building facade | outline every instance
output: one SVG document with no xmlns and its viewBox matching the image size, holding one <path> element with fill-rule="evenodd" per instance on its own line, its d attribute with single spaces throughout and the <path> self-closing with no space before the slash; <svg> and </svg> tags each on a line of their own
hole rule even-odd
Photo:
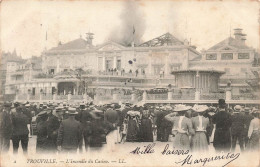
<svg viewBox="0 0 260 167">
<path fill-rule="evenodd" d="M 64 44 L 59 43 L 59 46 L 44 51 L 40 57 L 31 59 L 21 64 L 10 61 L 7 64 L 7 70 L 5 90 L 6 94 L 16 94 L 16 100 L 22 99 L 27 100 L 53 100 L 76 99 L 89 98 L 102 100 L 103 99 L 114 99 L 118 98 L 131 100 L 138 99 L 138 95 L 143 98 L 143 93 L 155 88 L 174 89 L 179 90 L 173 92 L 180 92 L 182 88 L 178 86 L 175 76 L 172 71 L 216 70 L 224 74 L 216 80 L 218 87 L 224 89 L 231 84 L 233 95 L 240 95 L 242 90 L 251 90 L 249 85 L 246 82 L 247 79 L 255 77 L 251 72 L 255 58 L 256 53 L 254 49 L 246 46 L 244 36 L 241 29 L 235 29 L 235 38 L 230 37 L 201 53 L 196 50 L 196 47 L 189 45 L 187 40 L 181 41 L 169 33 L 164 34 L 137 46 L 133 42 L 131 46 L 126 46 L 110 41 L 98 46 L 92 45 L 93 34 L 88 33 L 86 39 L 81 37 Z M 163 96 L 158 96 L 159 99 L 164 96 Z M 205 93 L 200 89 L 201 93 Z M 194 90 L 194 87 L 189 88 Z M 145 98 L 150 96 L 145 95 Z M 189 76 L 190 74 L 184 74 Z"/>
</svg>

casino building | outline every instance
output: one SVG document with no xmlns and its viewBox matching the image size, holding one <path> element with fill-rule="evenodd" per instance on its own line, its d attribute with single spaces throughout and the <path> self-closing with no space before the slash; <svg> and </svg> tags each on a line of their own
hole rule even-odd
<svg viewBox="0 0 260 167">
<path fill-rule="evenodd" d="M 180 100 L 198 101 L 209 100 L 216 100 L 219 98 L 225 98 L 228 100 L 256 100 L 260 98 L 255 92 L 259 90 L 258 59 L 256 51 L 245 44 L 245 34 L 242 33 L 242 29 L 235 29 L 234 38 L 230 37 L 213 46 L 207 50 L 203 50 L 201 53 L 197 51 L 195 46 L 191 46 L 187 40 L 181 41 L 169 33 L 164 34 L 158 37 L 138 45 L 133 43 L 128 47 L 112 41 L 108 41 L 101 45 L 93 46 L 92 41 L 95 35 L 91 33 L 86 33 L 86 38 L 80 37 L 72 41 L 63 44 L 60 42 L 57 47 L 43 51 L 40 58 L 35 57 L 26 61 L 20 62 L 11 61 L 7 62 L 5 93 L 10 95 L 14 95 L 14 99 L 20 101 L 28 100 L 30 101 L 69 100 L 73 101 L 92 100 L 99 102 L 127 101 L 129 102 L 148 101 L 152 102 L 161 101 L 165 101 L 172 102 Z M 255 87 L 246 82 L 250 80 L 254 82 Z"/>
</svg>

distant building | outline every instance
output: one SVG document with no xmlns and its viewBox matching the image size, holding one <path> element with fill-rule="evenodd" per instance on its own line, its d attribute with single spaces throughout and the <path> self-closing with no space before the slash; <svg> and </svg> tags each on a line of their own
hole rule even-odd
<svg viewBox="0 0 260 167">
<path fill-rule="evenodd" d="M 245 36 L 240 29 L 235 29 L 235 38 L 230 37 L 201 53 L 197 51 L 195 46 L 191 46 L 187 40 L 181 41 L 169 33 L 163 35 L 138 45 L 124 46 L 111 40 L 95 47 L 92 43 L 94 33 L 87 33 L 86 39 L 81 37 L 65 44 L 59 43 L 57 47 L 52 48 L 43 52 L 41 57 L 35 57 L 28 60 L 21 64 L 17 63 L 15 68 L 11 68 L 7 70 L 6 94 L 16 94 L 16 99 L 31 100 L 49 100 L 53 99 L 58 100 L 63 100 L 67 99 L 67 95 L 73 95 L 69 97 L 75 100 L 80 100 L 84 94 L 100 100 L 107 100 L 113 98 L 120 97 L 122 101 L 131 92 L 149 90 L 158 87 L 167 89 L 171 85 L 172 89 L 182 94 L 182 89 L 175 85 L 178 82 L 172 73 L 173 71 L 216 70 L 223 73 L 220 80 L 216 80 L 218 87 L 224 91 L 228 84 L 232 86 L 232 92 L 235 96 L 240 94 L 242 90 L 251 89 L 245 80 L 254 76 L 250 71 L 255 61 L 256 50 L 245 45 Z M 196 88 L 202 93 L 220 93 L 218 92 L 202 91 L 210 84 L 204 84 L 204 87 Z M 205 78 L 199 78 L 200 83 L 206 82 Z M 10 61 L 6 64 L 11 66 L 13 62 Z M 185 97 L 192 96 L 188 93 Z M 184 92 L 193 92 L 188 90 Z M 185 78 L 185 74 L 182 78 Z"/>
</svg>

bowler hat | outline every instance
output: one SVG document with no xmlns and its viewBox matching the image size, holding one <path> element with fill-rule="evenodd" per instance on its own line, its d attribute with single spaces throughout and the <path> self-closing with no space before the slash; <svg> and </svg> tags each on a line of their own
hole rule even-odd
<svg viewBox="0 0 260 167">
<path fill-rule="evenodd" d="M 70 115 L 75 115 L 79 113 L 75 111 L 77 110 L 76 109 L 71 107 L 69 107 L 67 112 L 66 110 L 66 113 Z"/>
</svg>

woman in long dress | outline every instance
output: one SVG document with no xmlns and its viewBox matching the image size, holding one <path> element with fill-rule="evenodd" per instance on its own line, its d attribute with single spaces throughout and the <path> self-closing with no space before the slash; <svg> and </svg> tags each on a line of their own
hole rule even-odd
<svg viewBox="0 0 260 167">
<path fill-rule="evenodd" d="M 248 132 L 249 144 L 248 149 L 251 151 L 257 151 L 258 153 L 259 149 L 259 131 L 260 133 L 259 127 L 260 123 L 259 122 L 259 111 L 253 111 L 252 115 L 255 117 L 251 120 Z"/>
<path fill-rule="evenodd" d="M 153 142 L 153 136 L 152 121 L 152 117 L 150 111 L 145 107 L 142 112 L 141 118 L 140 133 L 140 141 L 143 142 Z"/>
<path fill-rule="evenodd" d="M 173 113 L 169 114 L 165 116 L 165 119 L 172 122 L 173 124 L 173 130 L 177 132 L 176 133 L 173 143 L 173 146 L 178 149 L 186 150 L 190 150 L 190 144 L 189 135 L 194 134 L 194 130 L 192 128 L 192 123 L 190 118 L 185 117 L 186 110 L 187 111 L 192 107 L 180 104 L 179 105 L 175 105 L 174 110 L 176 112 L 178 112 L 178 116 L 174 116 L 177 114 Z"/>
<path fill-rule="evenodd" d="M 204 112 L 209 109 L 208 108 L 206 105 L 193 105 L 195 106 L 191 109 L 198 113 L 198 116 L 192 118 L 192 125 L 195 132 L 194 136 L 192 136 L 191 141 L 191 150 L 195 152 L 206 152 L 208 151 L 208 147 L 207 134 L 206 136 L 207 131 L 206 130 L 208 126 L 209 128 L 209 119 L 203 116 Z"/>
<path fill-rule="evenodd" d="M 126 142 L 136 142 L 140 139 L 138 139 L 139 131 L 139 123 L 140 113 L 136 111 L 128 111 L 127 114 L 127 127 L 126 138 Z"/>
</svg>

